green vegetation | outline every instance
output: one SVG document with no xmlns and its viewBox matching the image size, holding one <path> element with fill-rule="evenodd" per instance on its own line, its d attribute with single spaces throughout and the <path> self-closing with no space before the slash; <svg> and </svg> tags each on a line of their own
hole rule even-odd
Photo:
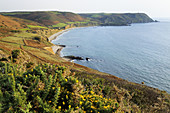
<svg viewBox="0 0 170 113">
<path fill-rule="evenodd" d="M 42 37 L 36 36 L 35 35 L 34 39 L 40 42 L 41 42 L 42 39 L 40 38 Z"/>
<path fill-rule="evenodd" d="M 30 62 L 27 66 L 28 70 L 23 72 L 23 67 L 13 64 L 0 62 L 0 107 L 1 112 L 48 112 L 52 113 L 59 112 L 67 113 L 74 112 L 91 112 L 95 113 L 99 112 L 101 113 L 108 112 L 106 113 L 119 112 L 155 112 L 153 111 L 162 112 L 168 112 L 169 106 L 169 100 L 165 99 L 165 97 L 159 97 L 163 101 L 156 103 L 151 107 L 149 103 L 145 102 L 146 101 L 150 102 L 153 98 L 147 100 L 143 100 L 147 97 L 144 96 L 143 90 L 135 89 L 134 93 L 125 89 L 119 88 L 113 83 L 108 80 L 104 78 L 98 77 L 95 75 L 93 76 L 89 74 L 82 73 L 72 72 L 67 68 L 63 66 L 55 65 L 42 64 L 30 69 L 34 63 Z M 155 105 L 160 105 L 159 109 Z"/>
<path fill-rule="evenodd" d="M 1 14 L 7 16 L 11 16 L 20 18 L 30 20 L 36 22 L 37 22 L 42 25 L 49 26 L 56 25 L 58 23 L 64 23 L 72 21 L 72 22 L 79 21 L 84 21 L 85 19 L 80 16 L 80 15 L 68 12 L 51 11 L 50 11 L 39 11 L 35 12 L 12 12 L 0 13 Z"/>
<path fill-rule="evenodd" d="M 18 55 L 19 57 L 20 51 L 21 50 L 13 50 L 12 52 L 12 56 L 13 58 L 17 58 Z"/>
<path fill-rule="evenodd" d="M 92 17 L 96 18 L 101 17 L 99 14 L 95 14 L 90 17 Z"/>
<path fill-rule="evenodd" d="M 16 37 L 12 36 L 7 37 L 0 40 L 5 41 L 21 44 L 25 44 L 23 42 L 23 39 L 21 38 Z"/>
<path fill-rule="evenodd" d="M 75 111 L 84 112 L 84 111 L 89 112 L 105 112 L 109 113 L 119 111 L 121 111 L 119 107 L 119 103 L 114 99 L 105 98 L 103 94 L 93 92 L 93 90 L 89 88 L 85 90 L 84 86 L 82 85 L 81 81 L 79 81 L 71 74 L 66 75 L 67 70 L 65 67 L 43 64 L 45 65 L 38 66 L 25 72 L 19 71 L 21 70 L 17 65 L 5 64 L 1 65 L 0 70 L 6 70 L 4 72 L 0 71 L 0 89 L 1 87 L 0 94 L 0 102 L 1 112 L 52 112 L 50 113 L 59 112 L 71 112 Z"/>
<path fill-rule="evenodd" d="M 142 23 L 153 22 L 153 21 L 150 17 L 143 13 L 126 13 L 122 14 L 106 13 L 96 13 L 92 14 L 80 14 L 82 17 L 90 19 L 93 21 L 95 21 L 99 23 L 101 25 L 106 26 L 110 25 L 108 26 L 124 25 L 128 25 L 132 23 Z"/>
<path fill-rule="evenodd" d="M 53 13 L 57 15 L 59 14 L 63 14 L 57 11 L 50 11 L 50 13 Z"/>
<path fill-rule="evenodd" d="M 22 31 L 26 31 L 31 29 L 29 28 L 28 28 L 19 29 Z"/>
<path fill-rule="evenodd" d="M 46 27 L 40 26 L 28 25 L 27 26 L 27 27 L 32 28 L 38 28 L 45 29 L 49 29 Z"/>
<path fill-rule="evenodd" d="M 52 25 L 52 27 L 57 27 L 61 28 L 67 26 L 67 24 L 63 23 L 59 23 L 55 25 Z"/>
<path fill-rule="evenodd" d="M 10 12 L 8 13 L 2 13 L 0 14 L 8 16 L 11 15 L 21 15 L 26 14 L 30 14 L 30 12 Z"/>
</svg>

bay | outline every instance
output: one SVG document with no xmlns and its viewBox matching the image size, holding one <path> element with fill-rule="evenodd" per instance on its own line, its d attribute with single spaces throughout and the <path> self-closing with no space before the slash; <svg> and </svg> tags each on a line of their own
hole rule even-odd
<svg viewBox="0 0 170 113">
<path fill-rule="evenodd" d="M 92 60 L 89 61 L 84 60 L 82 61 L 74 61 L 74 62 L 97 70 L 108 73 L 127 80 L 138 83 L 144 82 L 146 85 L 166 91 L 170 93 L 170 21 L 164 21 L 156 23 L 137 24 L 133 24 L 130 26 L 118 26 L 96 27 L 92 27 L 76 28 L 72 30 L 66 32 L 61 35 L 56 39 L 51 42 L 55 44 L 67 45 L 61 52 L 61 56 L 67 56 L 69 55 L 80 56 L 84 58 L 88 57 Z"/>
</svg>

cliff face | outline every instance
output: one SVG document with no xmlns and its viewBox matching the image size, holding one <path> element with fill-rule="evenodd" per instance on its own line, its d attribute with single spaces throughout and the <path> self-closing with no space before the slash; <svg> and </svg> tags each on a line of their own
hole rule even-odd
<svg viewBox="0 0 170 113">
<path fill-rule="evenodd" d="M 100 25 L 128 25 L 132 23 L 143 23 L 154 22 L 149 16 L 143 13 L 125 13 L 119 14 L 111 13 L 107 14 L 109 13 L 96 13 L 92 14 L 80 14 L 81 16 L 85 18 L 89 18 L 94 21 L 96 21 L 100 23 Z"/>
</svg>

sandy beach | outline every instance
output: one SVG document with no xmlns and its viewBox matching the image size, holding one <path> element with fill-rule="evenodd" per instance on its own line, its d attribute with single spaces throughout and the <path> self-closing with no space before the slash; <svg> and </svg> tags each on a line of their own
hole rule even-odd
<svg viewBox="0 0 170 113">
<path fill-rule="evenodd" d="M 47 39 L 50 41 L 50 42 L 55 39 L 60 35 L 63 34 L 63 33 L 73 29 L 75 28 L 68 28 L 70 29 L 63 30 L 54 34 Z"/>
<path fill-rule="evenodd" d="M 60 51 L 61 53 L 61 51 L 64 47 L 64 45 L 55 45 L 54 43 L 52 47 L 51 47 L 54 53 L 58 55 L 63 59 L 67 61 L 73 61 L 71 59 L 67 58 L 65 58 L 61 57 Z M 47 39 L 50 41 L 50 42 L 55 39 L 60 35 L 63 34 L 63 33 L 73 29 L 75 28 L 68 28 L 70 29 L 63 30 L 54 34 Z"/>
</svg>

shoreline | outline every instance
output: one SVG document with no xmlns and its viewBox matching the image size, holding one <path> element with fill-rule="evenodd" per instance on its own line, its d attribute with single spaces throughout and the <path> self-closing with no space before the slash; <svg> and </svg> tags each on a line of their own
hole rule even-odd
<svg viewBox="0 0 170 113">
<path fill-rule="evenodd" d="M 71 59 L 62 57 L 61 54 L 61 50 L 65 48 L 65 45 L 57 45 L 52 43 L 52 41 L 56 39 L 57 37 L 70 30 L 72 30 L 76 28 L 80 28 L 78 27 L 72 27 L 74 28 L 69 28 L 58 32 L 54 34 L 48 38 L 49 42 L 53 44 L 53 46 L 51 46 L 52 49 L 55 54 L 59 55 L 59 57 L 60 57 L 64 60 L 71 62 L 74 60 Z"/>
<path fill-rule="evenodd" d="M 63 30 L 62 30 L 54 34 L 48 38 L 49 42 L 53 43 L 50 41 L 54 40 L 59 36 L 63 34 L 63 33 L 73 29 L 75 29 L 75 27 L 71 28 L 70 28 Z M 76 26 L 76 28 L 77 28 L 77 27 Z"/>
</svg>

